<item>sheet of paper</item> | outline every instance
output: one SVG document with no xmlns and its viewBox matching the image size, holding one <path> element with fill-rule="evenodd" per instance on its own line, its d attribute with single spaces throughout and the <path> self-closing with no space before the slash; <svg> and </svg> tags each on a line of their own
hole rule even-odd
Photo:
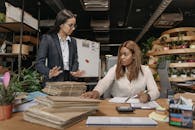
<svg viewBox="0 0 195 130">
<path fill-rule="evenodd" d="M 160 105 L 155 101 L 149 101 L 151 102 L 143 103 L 131 103 L 131 106 L 134 108 L 147 109 L 154 109 L 158 107 L 160 107 Z"/>
<path fill-rule="evenodd" d="M 157 124 L 157 122 L 147 117 L 122 117 L 106 116 L 89 116 L 86 122 L 86 125 L 105 125 L 122 126 L 156 126 Z"/>
<path fill-rule="evenodd" d="M 135 98 L 131 98 L 126 102 L 125 102 L 128 97 L 115 97 L 111 99 L 110 98 L 109 102 L 118 103 L 140 103 L 139 99 Z"/>
</svg>

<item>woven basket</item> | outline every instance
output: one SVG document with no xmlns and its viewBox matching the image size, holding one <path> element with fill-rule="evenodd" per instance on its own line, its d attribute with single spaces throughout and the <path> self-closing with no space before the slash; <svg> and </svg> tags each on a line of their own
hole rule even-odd
<svg viewBox="0 0 195 130">
<path fill-rule="evenodd" d="M 12 53 L 17 54 L 21 53 L 20 52 L 20 44 L 12 44 Z M 27 45 L 22 44 L 22 49 L 21 54 L 28 55 L 29 55 L 29 46 Z"/>
</svg>

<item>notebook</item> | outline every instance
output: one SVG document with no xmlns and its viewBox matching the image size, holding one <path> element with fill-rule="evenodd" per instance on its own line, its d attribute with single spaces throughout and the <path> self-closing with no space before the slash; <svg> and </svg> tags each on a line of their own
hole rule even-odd
<svg viewBox="0 0 195 130">
<path fill-rule="evenodd" d="M 86 125 L 94 125 L 98 126 L 96 125 L 113 126 L 156 126 L 158 123 L 155 121 L 147 117 L 122 117 L 106 116 L 90 116 L 87 118 Z"/>
</svg>

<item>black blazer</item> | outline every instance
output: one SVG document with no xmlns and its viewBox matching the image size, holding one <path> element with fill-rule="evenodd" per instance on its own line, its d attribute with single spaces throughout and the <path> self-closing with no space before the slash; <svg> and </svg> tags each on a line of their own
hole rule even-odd
<svg viewBox="0 0 195 130">
<path fill-rule="evenodd" d="M 61 67 L 62 70 L 64 67 L 63 62 L 62 53 L 60 45 L 60 42 L 57 34 L 46 34 L 44 35 L 43 35 L 40 43 L 35 66 L 39 73 L 45 74 L 44 75 L 47 81 L 64 81 L 64 76 L 62 72 L 60 75 L 59 75 L 48 80 L 49 70 L 56 66 Z M 69 51 L 69 70 L 72 71 L 77 71 L 78 69 L 79 64 L 78 61 L 77 47 L 76 40 L 73 38 L 71 38 L 71 41 L 68 41 Z M 45 64 L 47 58 L 47 67 Z"/>
</svg>

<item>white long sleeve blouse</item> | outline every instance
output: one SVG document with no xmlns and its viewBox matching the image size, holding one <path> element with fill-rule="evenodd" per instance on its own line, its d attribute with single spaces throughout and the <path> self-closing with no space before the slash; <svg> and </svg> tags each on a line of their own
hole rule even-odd
<svg viewBox="0 0 195 130">
<path fill-rule="evenodd" d="M 113 67 L 109 69 L 109 70 L 103 79 L 100 80 L 94 89 L 100 93 L 101 96 L 108 88 L 111 90 L 111 95 L 114 97 L 122 97 L 133 96 L 143 91 L 147 88 L 149 94 L 151 98 L 151 100 L 154 100 L 158 98 L 160 94 L 158 88 L 154 79 L 151 71 L 148 66 L 142 65 L 141 68 L 143 72 L 143 75 L 140 71 L 138 78 L 135 80 L 129 81 L 126 75 L 123 77 L 117 80 L 115 75 L 116 75 L 115 73 L 117 65 L 114 65 Z"/>
</svg>

